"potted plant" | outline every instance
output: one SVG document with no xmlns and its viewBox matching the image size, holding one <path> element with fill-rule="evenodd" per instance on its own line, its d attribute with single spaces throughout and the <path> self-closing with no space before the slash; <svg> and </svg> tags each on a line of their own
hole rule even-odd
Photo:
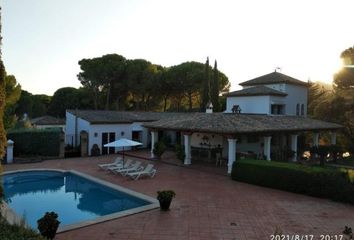
<svg viewBox="0 0 354 240">
<path fill-rule="evenodd" d="M 38 225 L 38 229 L 43 237 L 47 238 L 48 239 L 54 239 L 55 235 L 60 223 L 61 222 L 57 220 L 58 216 L 59 215 L 54 212 L 46 212 L 44 216 L 37 221 Z"/>
<path fill-rule="evenodd" d="M 157 192 L 157 198 L 159 201 L 160 205 L 160 209 L 164 211 L 170 210 L 169 209 L 170 205 L 172 201 L 173 197 L 175 197 L 176 194 L 175 193 L 173 190 L 162 190 Z"/>
</svg>

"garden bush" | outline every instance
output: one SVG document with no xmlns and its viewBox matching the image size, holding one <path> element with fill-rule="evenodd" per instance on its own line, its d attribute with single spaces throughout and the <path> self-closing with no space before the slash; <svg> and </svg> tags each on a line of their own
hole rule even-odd
<svg viewBox="0 0 354 240">
<path fill-rule="evenodd" d="M 0 216 L 0 239 L 3 240 L 13 240 L 17 239 L 22 240 L 45 240 L 42 236 L 35 231 L 31 229 L 28 229 L 23 226 L 16 224 L 9 224 L 5 219 Z"/>
<path fill-rule="evenodd" d="M 164 142 L 160 141 L 155 143 L 153 153 L 156 157 L 161 158 L 162 154 L 164 153 L 166 149 L 166 144 L 165 146 Z"/>
<path fill-rule="evenodd" d="M 326 198 L 338 201 L 350 203 L 354 204 L 354 184 L 351 183 L 347 171 L 339 170 L 328 167 L 315 167 L 305 166 L 293 163 L 288 163 L 272 162 L 257 160 L 238 160 L 234 162 L 231 175 L 232 179 L 257 185 L 304 194 L 312 196 Z"/>
<path fill-rule="evenodd" d="M 175 151 L 177 159 L 181 160 L 182 161 L 185 159 L 184 146 L 177 144 L 175 147 Z"/>
<path fill-rule="evenodd" d="M 60 147 L 60 139 L 61 129 L 47 129 L 43 130 L 33 129 L 25 129 L 23 130 L 8 131 L 7 138 L 14 141 L 14 155 L 17 156 L 58 156 Z"/>
</svg>

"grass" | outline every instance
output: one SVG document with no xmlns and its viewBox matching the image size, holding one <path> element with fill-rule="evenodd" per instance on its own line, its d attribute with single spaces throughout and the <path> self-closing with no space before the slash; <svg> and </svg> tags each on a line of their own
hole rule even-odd
<svg viewBox="0 0 354 240">
<path fill-rule="evenodd" d="M 354 166 L 354 156 L 353 156 L 346 158 L 337 160 L 337 164 L 341 165 L 350 166 Z"/>
</svg>

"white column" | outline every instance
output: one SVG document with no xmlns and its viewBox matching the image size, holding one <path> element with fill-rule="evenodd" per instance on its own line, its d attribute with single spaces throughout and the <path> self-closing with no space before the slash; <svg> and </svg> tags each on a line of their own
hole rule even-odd
<svg viewBox="0 0 354 240">
<path fill-rule="evenodd" d="M 292 161 L 296 162 L 297 160 L 297 147 L 298 135 L 294 134 L 295 135 L 291 135 L 291 150 L 295 152 L 292 158 Z"/>
<path fill-rule="evenodd" d="M 266 156 L 266 160 L 270 161 L 271 159 L 271 155 L 270 157 L 271 151 L 271 138 L 273 137 L 269 136 L 265 136 L 264 139 L 264 155 Z"/>
<path fill-rule="evenodd" d="M 313 134 L 313 146 L 318 146 L 319 144 L 319 133 L 315 132 Z"/>
<path fill-rule="evenodd" d="M 331 138 L 331 143 L 332 145 L 336 145 L 336 133 L 335 132 L 331 132 L 330 134 Z"/>
<path fill-rule="evenodd" d="M 13 141 L 9 139 L 7 142 L 7 146 L 6 148 L 7 154 L 6 152 L 7 156 L 6 154 L 7 159 L 7 163 L 9 164 L 13 163 L 13 151 L 14 143 Z"/>
<path fill-rule="evenodd" d="M 236 159 L 236 139 L 230 138 L 228 140 L 228 174 L 231 174 L 232 168 L 232 166 Z"/>
<path fill-rule="evenodd" d="M 153 154 L 154 148 L 154 146 L 157 141 L 158 143 L 158 132 L 156 131 L 151 131 L 151 158 L 154 158 L 154 152 Z"/>
<path fill-rule="evenodd" d="M 191 134 L 184 134 L 184 143 L 185 155 L 184 164 L 186 165 L 190 165 L 191 163 Z"/>
</svg>

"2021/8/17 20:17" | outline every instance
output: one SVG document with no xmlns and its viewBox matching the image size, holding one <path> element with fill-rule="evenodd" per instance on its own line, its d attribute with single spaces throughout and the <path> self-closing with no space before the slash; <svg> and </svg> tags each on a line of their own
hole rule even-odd
<svg viewBox="0 0 354 240">
<path fill-rule="evenodd" d="M 323 234 L 319 235 L 319 238 L 315 238 L 315 235 L 311 234 L 302 235 L 296 234 L 283 234 L 281 235 L 270 235 L 270 240 L 344 240 L 342 234 L 334 235 L 327 234 Z"/>
</svg>

